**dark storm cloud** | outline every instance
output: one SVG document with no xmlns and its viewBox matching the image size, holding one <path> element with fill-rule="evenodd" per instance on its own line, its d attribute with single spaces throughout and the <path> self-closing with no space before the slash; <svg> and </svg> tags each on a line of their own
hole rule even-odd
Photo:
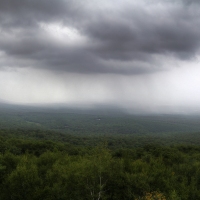
<svg viewBox="0 0 200 200">
<path fill-rule="evenodd" d="M 17 0 L 13 1 L 9 0 L 0 0 L 0 49 L 5 55 L 5 59 L 9 59 L 10 63 L 0 62 L 1 67 L 9 66 L 12 61 L 17 67 L 24 66 L 32 67 L 80 73 L 117 73 L 128 74 L 151 73 L 162 69 L 161 59 L 164 57 L 173 57 L 179 59 L 192 59 L 198 54 L 200 37 L 200 18 L 198 1 L 178 1 L 175 3 L 171 1 L 167 1 L 138 4 L 132 4 L 129 2 L 116 1 L 122 5 L 116 8 L 114 5 L 105 6 L 106 2 L 85 1 L 82 4 L 81 1 L 59 0 Z M 41 23 L 59 23 L 70 28 L 76 29 L 81 36 L 87 41 L 73 44 L 59 42 L 48 35 L 41 27 Z M 70 40 L 66 35 L 66 41 Z"/>
<path fill-rule="evenodd" d="M 73 1 L 67 0 L 61 0 L 57 1 L 51 0 L 14 0 L 16 1 L 8 0 L 1 0 L 0 3 L 0 10 L 1 26 L 8 27 L 20 27 L 33 26 L 37 25 L 38 22 L 43 21 L 49 22 L 54 21 L 61 21 L 65 20 L 67 21 L 76 20 L 76 18 L 80 16 L 79 4 L 74 4 Z M 83 5 L 81 4 L 80 4 L 81 7 Z"/>
<path fill-rule="evenodd" d="M 99 41 L 100 45 L 96 48 L 97 52 L 105 58 L 122 59 L 134 59 L 145 60 L 155 54 L 166 54 L 164 53 L 174 54 L 179 57 L 184 58 L 184 56 L 191 58 L 199 47 L 200 31 L 199 27 L 200 21 L 194 13 L 187 8 L 182 7 L 173 11 L 170 10 L 165 13 L 150 13 L 146 12 L 138 13 L 138 11 L 134 12 L 134 10 L 130 9 L 121 15 L 114 18 L 110 19 L 109 14 L 105 17 L 97 22 L 95 26 L 91 24 L 87 27 L 87 31 L 90 36 Z"/>
</svg>

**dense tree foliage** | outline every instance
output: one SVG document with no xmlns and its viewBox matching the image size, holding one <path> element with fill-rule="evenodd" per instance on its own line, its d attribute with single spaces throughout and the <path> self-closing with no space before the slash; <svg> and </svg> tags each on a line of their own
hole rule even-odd
<svg viewBox="0 0 200 200">
<path fill-rule="evenodd" d="M 195 200 L 200 199 L 200 133 L 199 116 L 141 116 L 115 115 L 88 113 L 69 113 L 45 110 L 24 109 L 24 106 L 20 111 L 4 110 L 1 107 L 0 118 L 0 200 L 92 200 L 189 200 Z"/>
<path fill-rule="evenodd" d="M 163 200 L 167 199 L 172 200 L 186 200 L 188 199 L 193 200 L 200 199 L 200 147 L 191 145 L 164 146 L 149 144 L 141 147 L 114 149 L 110 149 L 106 143 L 95 147 L 87 146 L 79 146 L 67 145 L 63 143 L 43 140 L 25 139 L 17 139 L 1 136 L 0 173 L 0 189 L 1 187 L 0 199 L 5 200 L 19 200 L 23 199 L 32 200 L 40 199 L 47 200 L 55 199 L 66 200 L 70 199 L 79 200 L 83 199 L 100 200 L 115 200 L 124 199 L 141 200 L 156 199 Z"/>
</svg>

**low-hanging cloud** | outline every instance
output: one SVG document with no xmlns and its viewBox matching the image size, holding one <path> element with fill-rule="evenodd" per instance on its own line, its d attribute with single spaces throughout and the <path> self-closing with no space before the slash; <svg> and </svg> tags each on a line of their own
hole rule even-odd
<svg viewBox="0 0 200 200">
<path fill-rule="evenodd" d="M 187 60 L 194 59 L 199 52 L 200 40 L 200 15 L 198 11 L 200 4 L 196 1 L 189 2 L 187 1 L 152 1 L 152 4 L 147 1 L 142 1 L 138 3 L 133 3 L 130 1 L 117 1 L 119 6 L 115 6 L 109 1 L 86 1 L 82 2 L 78 1 L 61 0 L 57 1 L 35 0 L 17 0 L 13 2 L 5 0 L 0 0 L 0 51 L 4 53 L 5 60 L 12 60 L 15 65 L 7 63 L 8 67 L 28 67 L 58 71 L 81 73 L 103 73 L 132 74 L 153 73 L 157 71 L 165 70 L 163 56 L 167 59 Z M 6 62 L 0 61 L 0 68 L 2 69 L 6 66 Z M 71 38 L 72 34 L 77 35 L 76 39 Z M 55 30 L 48 28 L 54 26 Z M 62 38 L 59 38 L 59 34 L 62 34 Z M 52 36 L 53 31 L 57 32 Z M 60 30 L 56 30 L 57 26 Z M 23 66 L 21 63 L 23 59 Z"/>
<path fill-rule="evenodd" d="M 92 106 L 97 104 L 112 105 L 120 107 L 131 112 L 186 112 L 200 110 L 199 106 L 200 96 L 199 62 L 200 44 L 200 3 L 196 0 L 179 0 L 175 1 L 169 0 L 143 0 L 139 1 L 123 0 L 118 0 L 114 2 L 110 0 L 87 0 L 83 1 L 77 0 L 14 0 L 0 0 L 0 100 L 13 103 L 59 103 L 71 105 Z"/>
</svg>

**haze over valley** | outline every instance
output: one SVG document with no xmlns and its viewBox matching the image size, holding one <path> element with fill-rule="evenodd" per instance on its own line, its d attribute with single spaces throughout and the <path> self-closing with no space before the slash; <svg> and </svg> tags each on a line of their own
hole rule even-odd
<svg viewBox="0 0 200 200">
<path fill-rule="evenodd" d="M 62 104 L 75 107 L 92 107 L 96 105 L 111 105 L 133 113 L 195 113 L 200 111 L 200 82 L 199 75 L 200 29 L 199 2 L 194 0 L 162 1 L 155 0 L 151 1 L 144 0 L 135 2 L 128 0 L 123 1 L 118 0 L 114 3 L 110 1 L 86 1 L 82 2 L 78 0 L 72 1 L 65 0 L 53 1 L 37 0 L 33 1 L 19 0 L 12 2 L 5 0 L 0 0 L 0 99 L 11 104 Z"/>
</svg>

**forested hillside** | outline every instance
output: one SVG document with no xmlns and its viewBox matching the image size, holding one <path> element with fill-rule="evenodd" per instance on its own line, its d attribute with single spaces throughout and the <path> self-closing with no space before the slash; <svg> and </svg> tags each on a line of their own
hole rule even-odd
<svg viewBox="0 0 200 200">
<path fill-rule="evenodd" d="M 161 114 L 153 115 L 131 115 L 122 112 L 118 110 L 108 110 L 100 109 L 92 110 L 88 109 L 84 110 L 71 109 L 67 108 L 37 107 L 17 106 L 9 106 L 5 107 L 0 105 L 0 125 L 1 129 L 32 129 L 49 130 L 58 131 L 59 133 L 63 133 L 77 135 L 94 135 L 92 136 L 101 135 L 136 135 L 155 134 L 159 135 L 167 133 L 167 134 L 176 133 L 185 133 L 189 132 L 191 133 L 200 132 L 200 115 L 165 115 Z"/>
<path fill-rule="evenodd" d="M 114 150 L 108 148 L 106 144 L 100 144 L 95 147 L 77 147 L 51 141 L 44 141 L 21 139 L 3 140 L 4 148 L 1 145 L 0 164 L 0 189 L 1 187 L 0 199 L 5 200 L 16 200 L 27 199 L 36 200 L 40 199 L 47 200 L 60 199 L 64 200 L 71 199 L 77 200 L 84 199 L 103 199 L 115 200 L 122 199 L 126 200 L 129 199 L 163 199 L 176 200 L 180 199 L 187 200 L 195 200 L 200 199 L 200 146 L 185 145 L 169 146 L 164 147 L 157 145 L 148 145 L 138 148 L 122 148 Z"/>
<path fill-rule="evenodd" d="M 67 200 L 71 199 L 76 200 L 163 200 L 195 200 L 200 199 L 200 147 L 199 116 L 132 116 L 123 114 L 74 112 L 59 112 L 55 111 L 22 109 L 17 108 L 16 110 L 1 110 L 0 117 L 0 200 Z"/>
</svg>

